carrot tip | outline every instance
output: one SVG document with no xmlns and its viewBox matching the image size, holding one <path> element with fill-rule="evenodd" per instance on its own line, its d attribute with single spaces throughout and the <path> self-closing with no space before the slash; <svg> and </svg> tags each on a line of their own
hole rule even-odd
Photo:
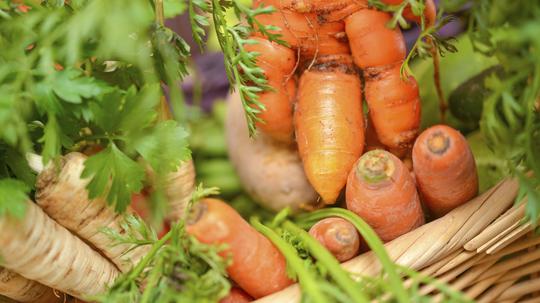
<svg viewBox="0 0 540 303">
<path fill-rule="evenodd" d="M 450 140 L 449 138 L 444 132 L 440 131 L 435 131 L 427 140 L 427 145 L 429 150 L 433 153 L 440 155 L 444 154 L 448 149 L 450 145 Z"/>
<path fill-rule="evenodd" d="M 208 207 L 207 207 L 206 203 L 200 202 L 194 205 L 193 205 L 189 213 L 186 218 L 186 221 L 185 221 L 187 225 L 192 225 L 199 221 L 207 210 Z"/>
<path fill-rule="evenodd" d="M 387 151 L 378 150 L 374 150 L 366 153 L 361 157 L 359 162 L 357 166 L 357 171 L 367 182 L 376 183 L 387 179 L 392 176 L 396 168 L 394 162 L 388 155 Z"/>
</svg>

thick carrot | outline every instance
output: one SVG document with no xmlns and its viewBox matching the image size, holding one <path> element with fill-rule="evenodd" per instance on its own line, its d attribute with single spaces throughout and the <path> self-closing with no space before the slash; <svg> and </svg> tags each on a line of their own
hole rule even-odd
<svg viewBox="0 0 540 303">
<path fill-rule="evenodd" d="M 105 291 L 107 286 L 112 284 L 119 273 L 116 268 L 97 252 L 62 226 L 47 216 L 42 209 L 32 202 L 27 201 L 25 217 L 19 220 L 6 216 L 0 217 L 0 257 L 2 261 L 2 266 L 15 272 L 28 279 L 34 280 L 42 284 L 79 298 L 99 294 Z"/>
<path fill-rule="evenodd" d="M 254 299 L 239 287 L 232 287 L 229 293 L 225 298 L 221 299 L 219 303 L 245 303 L 250 302 Z"/>
<path fill-rule="evenodd" d="M 211 244 L 226 244 L 228 248 L 222 252 L 223 256 L 231 255 L 232 263 L 227 270 L 231 278 L 243 289 L 254 298 L 259 298 L 280 290 L 293 283 L 287 275 L 285 258 L 271 242 L 252 227 L 231 207 L 224 202 L 216 199 L 204 199 L 195 205 L 187 221 L 187 231 L 201 242 Z"/>
<path fill-rule="evenodd" d="M 372 122 L 371 120 L 371 116 L 369 114 L 367 117 L 367 123 L 365 133 L 365 151 L 369 151 L 377 149 L 386 149 L 386 146 L 380 142 Z"/>
<path fill-rule="evenodd" d="M 298 99 L 294 118 L 297 143 L 307 177 L 314 188 L 322 198 L 324 203 L 331 204 L 335 202 L 347 179 L 347 175 L 354 163 L 361 154 L 364 146 L 364 127 L 362 107 L 361 83 L 350 56 L 346 55 L 320 57 L 316 64 L 310 69 L 305 71 L 301 77 L 298 92 Z"/>
<path fill-rule="evenodd" d="M 435 24 L 436 18 L 436 8 L 435 3 L 431 0 L 426 0 L 425 2 L 424 13 L 423 17 L 425 18 L 426 25 L 430 26 Z M 414 22 L 419 23 L 421 22 L 421 16 L 415 16 L 411 9 L 408 5 L 403 12 L 403 16 L 407 19 Z M 404 0 L 383 0 L 381 1 L 387 4 L 396 5 L 401 4 Z"/>
<path fill-rule="evenodd" d="M 64 294 L 58 292 L 58 295 L 50 288 L 34 281 L 29 280 L 10 270 L 0 267 L 0 294 L 6 297 L 14 300 L 18 302 L 51 303 L 64 302 Z M 0 303 L 2 301 L 0 295 Z"/>
<path fill-rule="evenodd" d="M 272 6 L 278 10 L 270 14 L 262 14 L 255 17 L 259 22 L 266 25 L 273 25 L 279 27 L 280 31 L 271 31 L 271 33 L 277 33 L 282 35 L 281 39 L 287 42 L 291 48 L 300 50 L 302 54 L 308 57 L 312 57 L 316 55 L 335 54 L 345 54 L 350 52 L 346 37 L 344 33 L 344 23 L 340 21 L 332 22 L 320 19 L 316 13 L 303 13 L 298 11 L 294 8 L 284 6 L 281 0 L 255 0 L 252 6 L 257 7 L 261 5 L 266 6 Z"/>
<path fill-rule="evenodd" d="M 79 178 L 84 168 L 84 161 L 88 158 L 84 155 L 79 153 L 70 153 L 62 158 L 58 167 L 52 163 L 46 167 L 44 171 L 39 174 L 36 184 L 36 201 L 50 217 L 96 247 L 116 265 L 123 272 L 127 272 L 148 252 L 149 246 L 141 246 L 131 250 L 132 245 L 118 245 L 106 234 L 101 229 L 107 227 L 121 234 L 127 233 L 121 226 L 124 216 L 115 212 L 113 208 L 107 205 L 106 201 L 101 197 L 90 201 L 86 187 L 89 180 Z M 127 213 L 134 214 L 129 207 Z"/>
<path fill-rule="evenodd" d="M 466 140 L 456 129 L 443 125 L 436 125 L 424 131 L 418 138 L 413 148 L 413 167 L 421 197 L 431 212 L 437 216 L 442 216 L 454 208 L 468 201 L 478 193 L 478 177 L 474 158 Z"/>
<path fill-rule="evenodd" d="M 259 101 L 267 108 L 257 116 L 264 122 L 258 122 L 257 127 L 262 131 L 277 141 L 288 143 L 292 143 L 294 130 L 293 127 L 293 104 L 296 94 L 296 84 L 293 75 L 296 64 L 295 52 L 286 47 L 262 38 L 251 38 L 259 43 L 246 45 L 246 50 L 259 53 L 257 59 L 257 65 L 263 70 L 268 83 L 274 90 L 264 92 L 259 95 Z"/>
<path fill-rule="evenodd" d="M 360 237 L 355 227 L 348 221 L 344 219 L 336 217 L 330 217 L 322 220 L 313 225 L 309 231 L 310 234 L 315 238 L 332 253 L 337 260 L 341 262 L 347 261 L 358 254 L 360 249 Z"/>
<path fill-rule="evenodd" d="M 414 182 L 409 172 L 399 159 L 389 152 L 379 150 L 375 150 L 366 153 L 360 158 L 349 175 L 346 192 L 346 200 L 347 208 L 363 218 L 376 232 L 383 241 L 390 241 L 410 231 L 424 223 L 424 216 Z"/>
<path fill-rule="evenodd" d="M 369 113 L 378 136 L 381 142 L 390 148 L 397 149 L 410 149 L 418 132 L 421 108 L 418 87 L 413 77 L 402 79 L 400 73 L 400 68 L 406 54 L 405 43 L 402 35 L 399 29 L 389 29 L 387 24 L 391 17 L 386 13 L 369 9 L 363 9 L 344 19 L 355 64 L 363 69 L 364 76 L 366 83 L 365 94 L 369 109 Z"/>
<path fill-rule="evenodd" d="M 323 22 L 332 22 L 339 21 L 351 14 L 361 9 L 368 7 L 368 0 L 281 0 L 281 4 L 283 8 L 291 9 L 300 13 L 316 13 L 319 20 Z"/>
</svg>

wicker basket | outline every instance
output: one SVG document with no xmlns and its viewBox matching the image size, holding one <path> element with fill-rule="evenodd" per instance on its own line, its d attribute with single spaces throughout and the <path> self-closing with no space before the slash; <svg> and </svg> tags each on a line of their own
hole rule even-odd
<svg viewBox="0 0 540 303">
<path fill-rule="evenodd" d="M 540 302 L 540 250 L 536 248 L 540 243 L 540 237 L 532 237 L 533 225 L 522 221 L 525 211 L 525 203 L 514 205 L 518 190 L 518 183 L 513 180 L 504 180 L 485 193 L 449 213 L 445 216 L 427 224 L 386 244 L 389 255 L 398 264 L 407 266 L 445 282 L 455 289 L 462 291 L 469 297 L 480 302 Z M 380 272 L 381 267 L 376 256 L 369 251 L 341 265 L 350 272 L 365 275 L 374 275 Z M 300 302 L 301 294 L 298 284 L 289 288 L 256 301 L 263 303 L 275 302 L 284 303 Z M 420 290 L 422 294 L 432 294 L 435 302 L 441 299 L 432 287 L 424 286 Z M 412 281 L 405 281 L 405 285 L 410 285 Z"/>
</svg>

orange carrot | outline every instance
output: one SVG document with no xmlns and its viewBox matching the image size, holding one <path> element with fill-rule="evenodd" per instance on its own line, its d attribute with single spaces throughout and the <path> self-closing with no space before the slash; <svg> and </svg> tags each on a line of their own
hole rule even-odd
<svg viewBox="0 0 540 303">
<path fill-rule="evenodd" d="M 245 303 L 250 302 L 254 299 L 239 287 L 232 287 L 228 295 L 224 298 L 219 301 L 219 303 Z"/>
<path fill-rule="evenodd" d="M 380 141 L 378 137 L 372 122 L 371 120 L 371 116 L 369 114 L 367 117 L 367 123 L 365 133 L 365 151 L 369 151 L 377 149 L 386 149 L 386 147 Z"/>
<path fill-rule="evenodd" d="M 347 175 L 354 163 L 361 154 L 364 146 L 364 126 L 362 108 L 361 83 L 349 55 L 319 57 L 318 61 L 311 69 L 304 72 L 300 80 L 297 103 L 294 119 L 297 143 L 307 177 L 314 188 L 322 198 L 324 203 L 331 204 L 335 202 L 347 179 Z"/>
<path fill-rule="evenodd" d="M 346 200 L 347 208 L 363 218 L 376 232 L 383 241 L 390 241 L 410 231 L 424 223 L 424 218 L 421 206 L 414 182 L 409 172 L 399 159 L 389 152 L 379 150 L 375 150 L 366 153 L 360 158 L 349 175 L 346 190 Z"/>
<path fill-rule="evenodd" d="M 422 199 L 435 216 L 442 216 L 454 208 L 468 201 L 478 193 L 478 177 L 474 158 L 466 140 L 456 129 L 443 125 L 436 125 L 424 131 L 418 138 L 413 148 L 413 167 Z"/>
<path fill-rule="evenodd" d="M 209 244 L 225 244 L 229 247 L 221 253 L 224 257 L 230 254 L 232 258 L 232 263 L 227 269 L 230 276 L 238 285 L 254 298 L 259 298 L 280 290 L 293 283 L 287 275 L 285 258 L 271 242 L 247 223 L 232 207 L 222 201 L 215 199 L 204 199 L 194 206 L 187 221 L 187 231 L 201 242 Z"/>
<path fill-rule="evenodd" d="M 344 32 L 344 23 L 340 21 L 336 22 L 332 22 L 320 19 L 315 13 L 304 13 L 300 12 L 295 8 L 290 7 L 290 1 L 288 8 L 286 3 L 282 3 L 281 0 L 255 0 L 253 4 L 255 8 L 261 5 L 266 6 L 272 6 L 278 10 L 270 14 L 261 14 L 255 18 L 264 25 L 273 25 L 279 27 L 280 31 L 270 31 L 275 34 L 278 33 L 282 35 L 281 39 L 287 42 L 292 49 L 299 49 L 301 53 L 311 57 L 316 55 L 335 54 L 345 54 L 350 52 Z"/>
<path fill-rule="evenodd" d="M 391 17 L 386 13 L 369 9 L 362 9 L 345 19 L 347 33 L 351 46 L 354 62 L 363 69 L 366 83 L 365 94 L 369 109 L 369 113 L 373 122 L 376 132 L 381 142 L 390 148 L 397 149 L 410 149 L 417 134 L 420 122 L 420 103 L 418 87 L 413 77 L 402 79 L 400 73 L 400 68 L 405 56 L 405 43 L 399 28 L 391 29 L 386 26 Z"/>
<path fill-rule="evenodd" d="M 257 59 L 257 65 L 263 70 L 268 83 L 274 90 L 261 93 L 258 100 L 267 108 L 258 115 L 264 122 L 257 122 L 257 127 L 266 134 L 280 142 L 292 143 L 293 137 L 293 124 L 292 120 L 293 110 L 293 103 L 296 92 L 296 85 L 293 74 L 296 63 L 295 54 L 293 50 L 262 38 L 253 37 L 252 39 L 259 43 L 246 45 L 246 50 L 259 53 Z"/>
<path fill-rule="evenodd" d="M 336 217 L 331 217 L 322 220 L 313 225 L 309 231 L 310 234 L 315 238 L 333 254 L 338 261 L 343 262 L 348 260 L 355 256 L 359 253 L 360 245 L 360 237 L 355 227 L 348 221 L 344 219 Z"/>
<path fill-rule="evenodd" d="M 435 24 L 436 18 L 436 7 L 433 0 L 425 0 L 424 15 L 426 25 L 430 26 Z M 403 16 L 407 19 L 419 23 L 421 22 L 421 16 L 415 16 L 411 9 L 409 5 L 404 9 Z M 383 3 L 394 5 L 401 4 L 404 0 L 382 0 Z"/>
</svg>

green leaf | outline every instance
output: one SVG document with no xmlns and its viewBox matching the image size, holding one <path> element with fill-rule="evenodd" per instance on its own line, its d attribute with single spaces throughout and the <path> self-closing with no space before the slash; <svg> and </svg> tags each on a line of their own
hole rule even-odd
<svg viewBox="0 0 540 303">
<path fill-rule="evenodd" d="M 78 104 L 81 103 L 83 98 L 91 98 L 100 95 L 106 86 L 100 83 L 91 77 L 83 77 L 80 71 L 73 69 L 68 69 L 56 73 L 53 81 L 51 84 L 52 88 L 56 95 L 65 101 Z"/>
<path fill-rule="evenodd" d="M 120 212 L 124 211 L 131 201 L 131 194 L 138 192 L 143 188 L 143 181 L 145 177 L 145 171 L 138 163 L 131 159 L 118 149 L 114 143 L 110 143 L 106 149 L 88 158 L 85 162 L 85 168 L 81 176 L 83 178 L 92 178 L 87 187 L 91 200 L 100 196 L 106 196 L 107 201 L 110 205 L 114 205 L 116 210 Z"/>
<path fill-rule="evenodd" d="M 30 191 L 30 187 L 23 182 L 22 181 L 10 178 L 0 179 L 0 217 L 7 215 L 20 219 L 23 218 L 26 210 L 26 201 L 29 199 L 28 194 Z"/>
<path fill-rule="evenodd" d="M 187 139 L 188 133 L 184 128 L 178 125 L 176 121 L 170 120 L 160 122 L 146 132 L 138 136 L 132 140 L 127 140 L 127 143 L 131 145 L 152 167 L 158 175 L 163 175 L 177 170 L 182 161 L 189 159 L 190 155 Z"/>
<path fill-rule="evenodd" d="M 44 129 L 44 135 L 40 140 L 43 144 L 42 156 L 43 158 L 43 163 L 46 163 L 60 154 L 61 148 L 61 130 L 59 127 L 56 116 L 54 114 L 50 114 L 49 119 Z"/>
</svg>

